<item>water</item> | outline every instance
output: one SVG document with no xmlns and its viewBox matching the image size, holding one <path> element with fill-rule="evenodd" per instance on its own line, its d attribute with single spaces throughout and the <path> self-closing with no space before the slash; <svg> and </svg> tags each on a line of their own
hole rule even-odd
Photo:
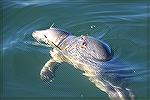
<svg viewBox="0 0 150 100">
<path fill-rule="evenodd" d="M 83 35 L 87 35 L 93 36 L 107 43 L 113 48 L 114 54 L 112 62 L 113 62 L 110 67 L 122 66 L 118 61 L 125 65 L 126 65 L 126 69 L 131 69 L 134 71 L 135 75 L 131 77 L 128 74 L 127 77 L 129 79 L 127 87 L 131 89 L 135 94 L 136 100 L 149 100 L 149 75 L 150 71 L 149 66 L 150 62 L 148 58 L 149 56 L 149 52 L 148 50 L 150 46 L 149 41 L 149 34 L 148 29 L 149 15 L 148 11 L 149 7 L 147 2 L 122 2 L 100 3 L 95 1 L 89 2 L 85 0 L 81 2 L 73 2 L 57 0 L 56 1 L 48 0 L 41 1 L 39 0 L 34 0 L 30 1 L 26 0 L 22 1 L 16 0 L 4 0 L 0 2 L 2 4 L 1 17 L 1 47 L 0 49 L 1 53 L 1 92 L 1 96 L 4 99 L 19 99 L 23 98 L 32 99 L 39 97 L 39 99 L 45 98 L 50 99 L 59 99 L 59 97 L 66 99 L 98 99 L 109 100 L 108 95 L 97 88 L 84 76 L 82 76 L 82 72 L 75 69 L 72 65 L 66 64 L 58 65 L 59 69 L 57 70 L 55 79 L 49 86 L 45 85 L 40 79 L 39 73 L 44 64 L 51 58 L 49 54 L 49 49 L 45 46 L 41 46 L 36 44 L 34 39 L 32 38 L 31 33 L 36 30 L 46 29 L 52 25 L 52 23 L 55 23 L 55 26 L 62 28 L 73 33 L 77 36 Z"/>
</svg>

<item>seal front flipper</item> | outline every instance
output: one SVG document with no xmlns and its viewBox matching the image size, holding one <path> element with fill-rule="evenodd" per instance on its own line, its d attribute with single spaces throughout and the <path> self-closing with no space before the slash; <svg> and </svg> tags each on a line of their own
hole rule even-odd
<svg viewBox="0 0 150 100">
<path fill-rule="evenodd" d="M 40 76 L 43 81 L 50 81 L 50 83 L 53 79 L 55 75 L 55 72 L 57 68 L 56 63 L 57 63 L 54 59 L 50 59 L 50 60 L 46 62 L 46 63 L 42 69 L 40 73 Z"/>
<path fill-rule="evenodd" d="M 63 58 L 63 57 L 61 53 L 56 50 L 58 49 L 53 49 L 53 51 L 50 51 L 50 52 L 52 59 L 51 59 L 48 61 L 46 63 L 42 69 L 40 73 L 41 79 L 47 82 L 49 81 L 50 83 L 52 81 L 55 75 L 55 73 L 58 67 L 57 64 L 60 63 L 64 62 L 66 60 L 64 59 Z"/>
</svg>

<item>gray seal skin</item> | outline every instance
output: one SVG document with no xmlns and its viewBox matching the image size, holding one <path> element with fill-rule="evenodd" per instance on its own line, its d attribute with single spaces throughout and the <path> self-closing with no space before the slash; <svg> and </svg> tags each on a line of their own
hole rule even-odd
<svg viewBox="0 0 150 100">
<path fill-rule="evenodd" d="M 108 94 L 109 97 L 113 100 L 134 100 L 134 96 L 130 90 L 118 86 L 110 82 L 113 80 L 114 81 L 119 81 L 114 78 L 106 74 L 107 70 L 103 67 L 105 63 L 105 62 L 109 61 L 112 57 L 112 51 L 110 47 L 106 44 L 101 41 L 97 40 L 97 39 L 90 36 L 81 36 L 77 37 L 66 31 L 56 28 L 48 28 L 50 29 L 36 31 L 32 33 L 32 35 L 37 41 L 41 43 L 41 42 L 46 44 L 53 48 L 53 50 L 49 52 L 52 58 L 44 65 L 44 66 L 41 71 L 40 74 L 42 80 L 51 80 L 54 78 L 56 67 L 56 63 L 68 62 L 68 63 L 72 64 L 75 68 L 80 70 L 83 71 L 83 75 L 84 75 L 101 90 Z M 111 79 L 111 81 L 108 80 Z"/>
</svg>

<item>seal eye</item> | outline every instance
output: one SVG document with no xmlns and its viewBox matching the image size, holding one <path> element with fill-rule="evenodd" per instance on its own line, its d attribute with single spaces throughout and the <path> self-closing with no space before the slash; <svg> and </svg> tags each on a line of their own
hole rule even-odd
<svg viewBox="0 0 150 100">
<path fill-rule="evenodd" d="M 46 37 L 48 36 L 44 35 L 45 38 L 48 38 Z"/>
<path fill-rule="evenodd" d="M 81 48 L 86 48 L 87 44 L 87 42 L 83 42 L 81 46 Z"/>
<path fill-rule="evenodd" d="M 85 42 L 82 43 L 83 46 L 87 46 L 87 43 Z"/>
</svg>

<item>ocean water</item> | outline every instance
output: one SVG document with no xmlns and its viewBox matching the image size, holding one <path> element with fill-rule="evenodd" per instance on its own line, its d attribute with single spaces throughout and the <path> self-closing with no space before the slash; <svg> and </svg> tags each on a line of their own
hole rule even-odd
<svg viewBox="0 0 150 100">
<path fill-rule="evenodd" d="M 56 0 L 55 1 L 51 0 L 1 0 L 1 10 L 0 14 L 1 24 L 0 22 L 1 27 L 0 31 L 1 41 L 0 45 L 1 59 L 0 73 L 1 77 L 1 90 L 0 94 L 1 96 L 1 100 L 13 99 L 17 100 L 26 99 L 39 99 L 41 100 L 46 99 L 50 100 L 59 99 L 73 99 L 78 100 L 82 99 L 95 100 L 110 100 L 106 93 L 105 93 L 100 90 L 84 76 L 82 74 L 79 70 L 76 70 L 73 66 L 66 63 L 58 65 L 58 69 L 55 77 L 52 83 L 48 85 L 44 84 L 40 78 L 39 73 L 43 66 L 51 57 L 48 51 L 53 48 L 49 48 L 43 45 L 37 45 L 35 39 L 31 35 L 33 31 L 49 28 L 54 22 L 54 27 L 58 27 L 66 30 L 72 33 L 77 36 L 84 35 L 89 35 L 101 40 L 108 44 L 112 49 L 114 53 L 111 66 L 107 67 L 115 67 L 124 65 L 125 69 L 131 69 L 135 74 L 131 76 L 126 73 L 125 74 L 128 80 L 127 83 L 127 87 L 131 89 L 135 95 L 135 100 L 149 100 L 150 85 L 149 81 L 150 77 L 150 64 L 149 53 L 150 49 L 149 32 L 149 10 L 150 12 L 149 2 L 144 1 L 142 2 L 137 1 L 131 2 L 132 1 L 120 2 L 105 2 L 82 0 L 78 1 Z"/>
</svg>

